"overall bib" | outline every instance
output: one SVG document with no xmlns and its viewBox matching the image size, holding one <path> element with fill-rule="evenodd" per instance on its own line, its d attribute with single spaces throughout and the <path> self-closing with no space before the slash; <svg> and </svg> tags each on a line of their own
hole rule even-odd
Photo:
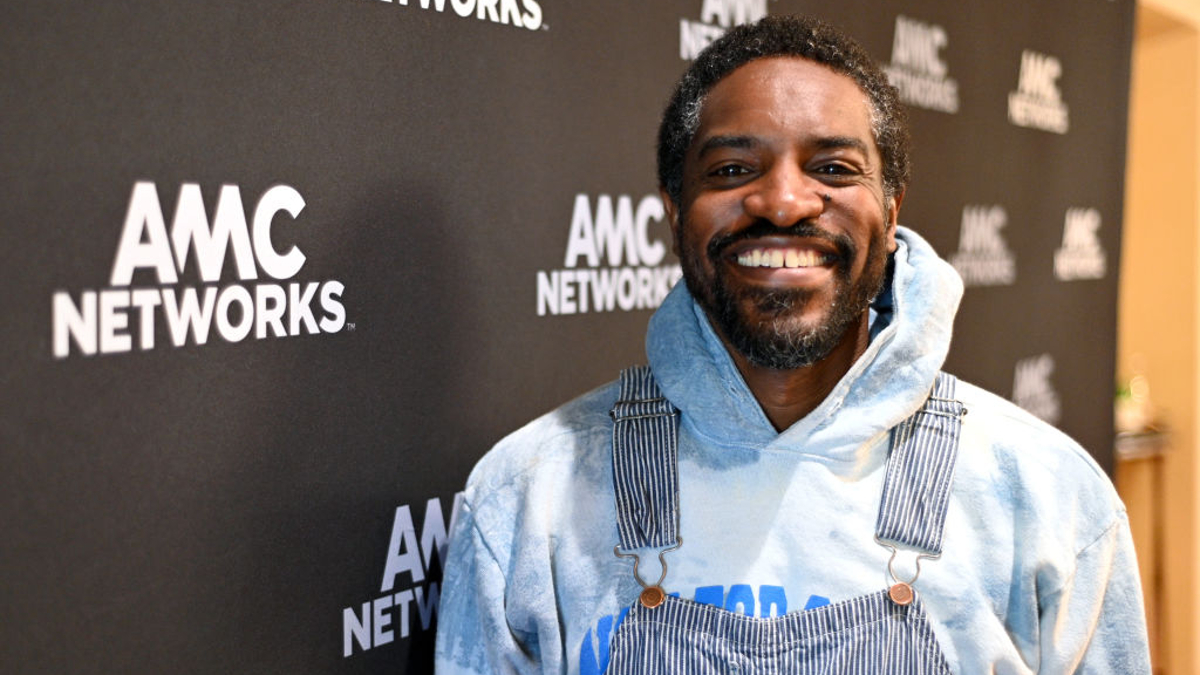
<svg viewBox="0 0 1200 675">
<path fill-rule="evenodd" d="M 830 605 L 770 618 L 757 618 L 665 594 L 661 585 L 668 571 L 664 562 L 661 579 L 651 585 L 638 576 L 637 556 L 628 551 L 659 549 L 659 556 L 682 545 L 679 534 L 677 444 L 678 412 L 660 391 L 648 367 L 635 367 L 622 372 L 620 397 L 612 412 L 615 422 L 613 438 L 614 485 L 620 541 L 614 553 L 635 559 L 634 575 L 644 588 L 611 641 L 608 675 L 696 675 L 712 673 L 814 675 L 941 675 L 951 673 L 929 624 L 922 601 L 908 582 L 897 580 L 890 560 L 887 567 L 895 583 L 892 587 Z M 897 546 L 918 552 L 917 573 L 921 558 L 936 558 L 941 554 L 943 528 L 958 447 L 959 431 L 965 408 L 953 398 L 956 379 L 941 373 L 930 396 L 919 411 L 893 429 L 874 539 L 897 554 Z"/>
</svg>

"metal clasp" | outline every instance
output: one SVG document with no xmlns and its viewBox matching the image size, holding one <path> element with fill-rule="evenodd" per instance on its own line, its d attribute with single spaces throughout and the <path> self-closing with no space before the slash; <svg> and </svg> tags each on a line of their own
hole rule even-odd
<svg viewBox="0 0 1200 675">
<path fill-rule="evenodd" d="M 917 553 L 915 559 L 915 571 L 910 579 L 904 581 L 894 572 L 894 564 L 899 551 L 895 546 L 881 539 L 877 534 L 874 539 L 878 544 L 888 549 L 892 552 L 887 565 L 888 574 L 893 583 L 888 590 L 889 598 L 898 605 L 907 606 L 915 600 L 916 592 L 913 585 L 920 575 L 921 567 L 920 568 L 921 558 L 935 560 L 940 558 L 942 554 Z"/>
<path fill-rule="evenodd" d="M 664 557 L 666 553 L 679 549 L 682 544 L 682 537 L 678 537 L 675 545 L 661 550 L 658 554 L 661 567 L 661 573 L 659 579 L 653 584 L 647 584 L 639 573 L 640 558 L 639 554 L 622 552 L 619 545 L 614 546 L 614 554 L 620 558 L 632 558 L 634 562 L 633 574 L 637 583 L 644 589 L 639 595 L 639 600 L 646 608 L 654 608 L 662 604 L 665 599 L 665 592 L 662 588 L 662 583 L 666 578 L 668 567 Z"/>
</svg>

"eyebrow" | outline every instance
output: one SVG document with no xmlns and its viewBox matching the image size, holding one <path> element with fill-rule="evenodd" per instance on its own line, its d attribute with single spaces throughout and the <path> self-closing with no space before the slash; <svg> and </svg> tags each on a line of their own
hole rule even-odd
<svg viewBox="0 0 1200 675">
<path fill-rule="evenodd" d="M 847 148 L 857 150 L 865 155 L 869 155 L 869 148 L 862 140 L 856 137 L 848 136 L 836 136 L 817 139 L 816 146 L 820 149 L 840 149 Z"/>
<path fill-rule="evenodd" d="M 697 157 L 701 158 L 706 154 L 714 150 L 723 148 L 744 149 L 751 149 L 760 145 L 760 141 L 754 137 L 742 135 L 717 135 L 707 139 L 699 146 Z M 865 155 L 869 155 L 869 148 L 862 140 L 852 136 L 834 136 L 818 138 L 814 141 L 814 145 L 820 150 L 843 149 L 851 149 L 859 151 Z"/>
<path fill-rule="evenodd" d="M 710 151 L 723 148 L 744 149 L 750 149 L 756 147 L 761 143 L 751 136 L 735 135 L 719 135 L 707 138 L 699 148 L 697 156 L 701 158 Z"/>
</svg>

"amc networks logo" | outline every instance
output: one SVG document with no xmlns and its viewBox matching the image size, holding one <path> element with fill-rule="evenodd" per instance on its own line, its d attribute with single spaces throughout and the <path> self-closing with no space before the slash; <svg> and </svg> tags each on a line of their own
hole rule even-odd
<svg viewBox="0 0 1200 675">
<path fill-rule="evenodd" d="M 680 58 L 684 60 L 694 60 L 702 50 L 734 26 L 755 22 L 768 15 L 767 0 L 704 0 L 701 9 L 699 22 L 685 18 L 680 20 Z"/>
<path fill-rule="evenodd" d="M 339 332 L 347 325 L 340 280 L 308 281 L 295 280 L 308 258 L 296 245 L 280 252 L 274 245 L 271 232 L 275 225 L 296 220 L 305 208 L 305 200 L 297 190 L 284 184 L 271 187 L 259 197 L 249 219 L 238 185 L 222 185 L 211 220 L 207 214 L 199 184 L 185 183 L 180 187 L 169 231 L 156 184 L 142 181 L 134 185 L 107 288 L 79 292 L 57 291 L 52 298 L 52 346 L 54 358 L 65 359 L 72 351 L 86 356 L 150 350 L 161 344 L 158 327 L 165 326 L 167 341 L 172 347 L 207 344 L 213 331 L 227 342 L 240 342 L 253 334 L 256 339 Z M 231 253 L 237 282 L 217 286 L 225 277 L 227 253 Z M 193 264 L 201 285 L 180 284 L 180 275 Z"/>
<path fill-rule="evenodd" d="M 663 264 L 668 248 L 663 238 L 667 233 L 664 205 L 658 195 L 647 195 L 637 200 L 627 195 L 599 195 L 594 201 L 586 194 L 578 194 L 575 198 L 562 269 L 537 271 L 537 316 L 656 309 L 682 274 L 679 264 Z"/>
<path fill-rule="evenodd" d="M 896 87 L 902 100 L 907 103 L 928 109 L 954 114 L 959 108 L 958 83 L 948 76 L 949 69 L 940 52 L 948 45 L 948 34 L 942 26 L 930 24 L 900 15 L 896 20 L 891 64 L 884 66 L 884 70 L 891 84 Z"/>
<path fill-rule="evenodd" d="M 531 30 L 537 30 L 543 27 L 543 10 L 538 0 L 448 0 L 384 0 L 377 1 L 392 3 L 405 7 L 412 6 L 425 10 L 432 10 L 439 13 L 444 13 L 448 4 L 452 14 L 462 18 L 473 18 L 499 24 L 521 27 Z"/>
<path fill-rule="evenodd" d="M 459 491 L 453 499 L 448 520 L 439 497 L 427 499 L 420 531 L 416 529 L 411 506 L 404 503 L 395 510 L 392 530 L 385 557 L 379 597 L 342 609 L 343 657 L 409 638 L 415 631 L 428 631 L 433 628 L 440 597 L 440 580 L 435 577 L 434 558 L 441 564 L 445 562 L 449 539 L 464 495 Z"/>
<path fill-rule="evenodd" d="M 1000 231 L 1008 225 L 1008 216 L 1002 205 L 966 205 L 963 210 L 958 250 L 949 256 L 949 261 L 962 278 L 966 286 L 1005 286 L 1013 284 L 1016 279 L 1016 259 Z"/>
<path fill-rule="evenodd" d="M 1059 58 L 1026 49 L 1021 55 L 1018 89 L 1009 94 L 1009 120 L 1014 125 L 1063 134 L 1069 130 L 1069 110 L 1061 95 L 1058 79 L 1064 72 Z"/>
</svg>

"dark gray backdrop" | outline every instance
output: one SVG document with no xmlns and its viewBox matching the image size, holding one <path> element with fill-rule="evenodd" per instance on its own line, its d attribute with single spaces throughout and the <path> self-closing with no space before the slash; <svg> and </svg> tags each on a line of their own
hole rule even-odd
<svg viewBox="0 0 1200 675">
<path fill-rule="evenodd" d="M 1012 284 L 968 287 L 948 369 L 1050 417 L 1110 467 L 1115 316 L 1132 1 L 1066 0 L 978 5 L 924 0 L 824 4 L 799 0 L 511 1 L 467 0 L 427 1 L 299 0 L 80 3 L 55 1 L 0 6 L 1 272 L 5 362 L 0 425 L 0 625 L 0 670 L 12 673 L 215 672 L 429 672 L 440 535 L 473 460 L 514 427 L 641 360 L 647 309 L 579 312 L 577 276 L 636 277 L 629 259 L 565 261 L 569 236 L 583 232 L 577 202 L 587 206 L 592 227 L 619 226 L 622 196 L 635 208 L 654 193 L 653 139 L 660 107 L 683 67 L 681 33 L 698 36 L 764 12 L 815 12 L 857 34 L 881 62 L 915 68 L 929 90 L 957 84 L 957 113 L 912 106 L 916 171 L 900 220 L 922 231 L 947 258 L 963 251 L 963 210 L 1001 207 L 1007 218 L 981 264 L 1014 269 Z M 287 184 L 305 200 L 300 215 L 276 214 L 271 231 L 274 250 L 302 250 L 306 263 L 292 279 L 239 280 L 230 256 L 218 281 L 204 282 L 190 258 L 173 284 L 142 268 L 131 286 L 155 294 L 260 292 L 259 286 L 339 282 L 344 316 L 334 332 L 226 340 L 213 328 L 204 344 L 172 345 L 162 305 L 154 309 L 154 348 L 142 350 L 139 309 L 111 309 L 113 336 L 130 335 L 129 352 L 84 354 L 76 337 L 56 357 L 53 337 L 65 329 L 52 300 L 61 293 L 83 318 L 89 291 L 120 298 L 110 279 L 134 185 L 153 183 L 169 232 L 182 184 L 198 184 L 211 222 L 223 184 L 238 186 L 248 222 L 268 188 Z M 1069 111 L 1066 134 L 1011 123 L 1009 96 L 1019 92 L 1024 51 L 1060 68 L 1039 80 Z M 1090 209 L 1101 225 L 1074 239 L 1092 278 L 1059 280 L 1053 272 L 1068 209 Z M 539 316 L 539 282 L 575 288 L 556 308 Z M 650 221 L 644 245 L 666 240 L 666 225 Z M 652 274 L 672 274 L 669 254 Z M 604 224 L 605 197 L 618 213 Z M 426 517 L 432 499 L 442 519 Z"/>
</svg>

